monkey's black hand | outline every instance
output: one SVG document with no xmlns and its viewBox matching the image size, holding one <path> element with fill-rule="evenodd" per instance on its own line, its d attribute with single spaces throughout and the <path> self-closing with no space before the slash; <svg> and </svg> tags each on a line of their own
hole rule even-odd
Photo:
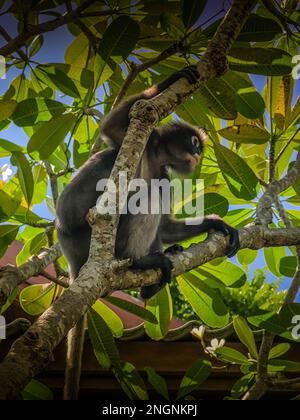
<svg viewBox="0 0 300 420">
<path fill-rule="evenodd" d="M 197 69 L 197 67 L 196 65 L 192 65 L 183 69 L 177 73 L 180 78 L 182 77 L 187 79 L 190 84 L 196 84 L 198 81 L 200 77 L 200 75 Z"/>
<path fill-rule="evenodd" d="M 169 253 L 174 254 L 183 252 L 184 248 L 180 245 L 179 244 L 176 244 L 172 245 L 173 246 L 167 248 L 164 252 L 165 254 Z"/>
<path fill-rule="evenodd" d="M 230 259 L 236 255 L 240 248 L 239 234 L 238 230 L 235 229 L 223 222 L 222 224 L 222 228 L 217 230 L 219 230 L 227 236 L 229 236 L 229 246 L 227 251 L 227 255 Z"/>
<path fill-rule="evenodd" d="M 160 269 L 162 272 L 162 278 L 160 282 L 156 284 L 149 286 L 143 286 L 141 289 L 141 296 L 144 300 L 148 300 L 161 290 L 166 284 L 171 282 L 173 265 L 171 261 L 161 252 L 155 252 L 157 253 L 150 254 L 137 260 L 133 261 L 132 268 L 143 269 Z"/>
</svg>

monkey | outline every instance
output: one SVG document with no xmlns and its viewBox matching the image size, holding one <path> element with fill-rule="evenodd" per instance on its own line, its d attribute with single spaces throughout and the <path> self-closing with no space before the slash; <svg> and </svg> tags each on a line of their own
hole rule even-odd
<svg viewBox="0 0 300 420">
<path fill-rule="evenodd" d="M 135 102 L 142 99 L 150 99 L 160 94 L 180 78 L 184 78 L 191 84 L 196 84 L 200 76 L 195 66 L 189 66 L 174 74 L 161 83 L 120 103 L 104 118 L 101 128 L 101 135 L 104 141 L 108 144 L 109 148 L 94 155 L 83 165 L 59 197 L 57 206 L 56 227 L 60 244 L 70 266 L 70 277 L 74 280 L 78 275 L 81 268 L 88 259 L 91 233 L 91 229 L 86 219 L 89 209 L 95 206 L 100 193 L 96 191 L 97 182 L 102 179 L 108 179 L 129 125 L 129 111 Z M 132 259 L 132 269 L 161 269 L 162 277 L 159 283 L 141 287 L 141 297 L 145 300 L 150 299 L 171 281 L 173 265 L 167 255 L 171 253 L 182 252 L 182 247 L 178 243 L 212 230 L 219 231 L 229 238 L 228 258 L 234 256 L 240 248 L 238 231 L 224 222 L 221 218 L 214 216 L 205 217 L 200 225 L 192 225 L 186 224 L 185 220 L 175 220 L 170 215 L 154 214 L 121 214 L 117 230 L 115 250 L 115 258 L 120 259 Z M 179 174 L 187 174 L 192 172 L 199 163 L 203 153 L 206 135 L 203 129 L 190 125 L 183 121 L 177 121 L 153 129 L 143 154 L 136 177 L 144 179 L 148 186 L 152 179 L 168 179 L 168 170 L 172 169 Z M 173 245 L 164 252 L 163 245 Z"/>
</svg>

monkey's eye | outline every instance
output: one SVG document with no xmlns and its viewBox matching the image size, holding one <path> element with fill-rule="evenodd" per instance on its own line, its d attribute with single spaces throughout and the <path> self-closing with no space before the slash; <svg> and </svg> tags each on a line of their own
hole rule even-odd
<svg viewBox="0 0 300 420">
<path fill-rule="evenodd" d="M 192 145 L 195 147 L 199 147 L 199 141 L 198 137 L 194 136 L 192 138 Z"/>
</svg>

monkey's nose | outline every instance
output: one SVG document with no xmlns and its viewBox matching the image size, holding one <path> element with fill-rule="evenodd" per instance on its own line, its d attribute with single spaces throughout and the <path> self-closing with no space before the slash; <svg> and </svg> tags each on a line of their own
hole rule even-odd
<svg viewBox="0 0 300 420">
<path fill-rule="evenodd" d="M 192 156 L 195 158 L 196 164 L 197 166 L 200 162 L 200 155 L 197 153 Z"/>
</svg>

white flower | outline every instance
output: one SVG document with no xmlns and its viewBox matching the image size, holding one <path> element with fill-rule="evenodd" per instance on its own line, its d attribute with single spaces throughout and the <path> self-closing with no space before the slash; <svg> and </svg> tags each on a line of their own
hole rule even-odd
<svg viewBox="0 0 300 420">
<path fill-rule="evenodd" d="M 205 332 L 205 327 L 203 326 L 198 327 L 200 328 L 193 328 L 191 332 L 192 335 L 201 340 L 203 340 Z"/>
<path fill-rule="evenodd" d="M 7 163 L 0 168 L 0 175 L 2 178 L 5 183 L 13 173 L 12 169 L 11 168 Z"/>
<path fill-rule="evenodd" d="M 225 340 L 223 339 L 222 338 L 219 342 L 218 339 L 213 339 L 210 346 L 205 348 L 205 352 L 210 355 L 212 356 L 216 356 L 216 350 L 223 347 L 225 344 Z"/>
</svg>

